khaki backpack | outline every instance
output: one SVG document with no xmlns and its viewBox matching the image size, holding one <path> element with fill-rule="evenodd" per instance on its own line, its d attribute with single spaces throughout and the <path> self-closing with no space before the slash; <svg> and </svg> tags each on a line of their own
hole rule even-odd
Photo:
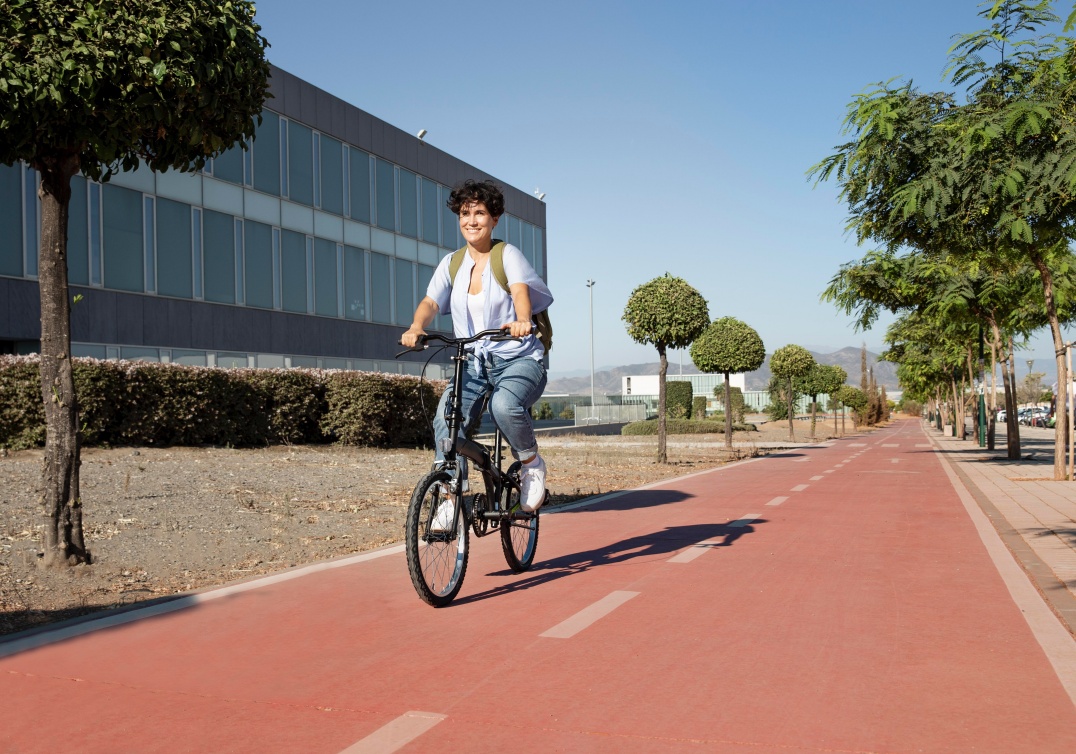
<svg viewBox="0 0 1076 754">
<path fill-rule="evenodd" d="M 503 263 L 503 251 L 506 244 L 502 241 L 495 240 L 490 252 L 489 264 L 494 278 L 505 292 L 510 296 L 511 294 Z M 552 343 L 552 328 L 547 309 L 543 311 L 532 315 L 532 320 L 537 330 L 536 334 L 547 354 L 550 350 Z M 466 246 L 454 252 L 451 258 L 449 268 L 450 281 L 454 282 L 457 272 L 462 264 Z"/>
</svg>

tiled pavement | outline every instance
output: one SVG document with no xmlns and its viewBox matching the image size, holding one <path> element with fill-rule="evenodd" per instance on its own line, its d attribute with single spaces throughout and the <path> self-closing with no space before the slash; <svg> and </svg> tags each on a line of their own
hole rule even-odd
<svg viewBox="0 0 1076 754">
<path fill-rule="evenodd" d="M 1007 460 L 1003 434 L 999 436 L 996 449 L 992 451 L 979 447 L 977 442 L 955 440 L 928 426 L 926 430 L 943 459 L 948 462 L 996 528 L 1007 547 L 1021 564 L 1054 611 L 1067 625 L 1071 633 L 1076 634 L 1076 482 L 1053 481 L 1053 430 L 1021 427 L 1022 459 Z"/>
</svg>

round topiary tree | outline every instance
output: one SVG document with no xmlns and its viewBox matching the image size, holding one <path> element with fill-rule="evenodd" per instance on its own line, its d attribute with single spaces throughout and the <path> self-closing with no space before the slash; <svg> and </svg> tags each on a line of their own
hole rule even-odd
<svg viewBox="0 0 1076 754">
<path fill-rule="evenodd" d="M 732 317 L 716 319 L 692 344 L 690 354 L 693 362 L 701 371 L 709 373 L 721 372 L 724 377 L 725 435 L 726 448 L 732 448 L 732 435 L 733 415 L 729 380 L 732 373 L 743 373 L 757 370 L 765 360 L 765 349 L 762 339 L 755 330 L 743 322 Z"/>
<path fill-rule="evenodd" d="M 837 398 L 842 406 L 846 406 L 856 412 L 862 411 L 867 404 L 868 399 L 865 393 L 859 389 L 849 385 L 842 385 L 837 392 Z M 843 424 L 843 412 L 842 414 L 842 426 Z"/>
<path fill-rule="evenodd" d="M 796 380 L 796 387 L 799 392 L 811 396 L 811 440 L 815 438 L 817 414 L 817 403 L 819 394 L 831 394 L 842 385 L 847 376 L 846 372 L 840 367 L 826 364 L 815 363 L 807 373 Z M 835 418 L 835 432 L 836 430 L 836 416 Z"/>
<path fill-rule="evenodd" d="M 667 365 L 667 348 L 687 348 L 705 329 L 709 321 L 707 302 L 701 294 L 684 280 L 667 274 L 640 285 L 632 292 L 626 305 L 622 318 L 626 322 L 628 335 L 640 343 L 651 343 L 657 347 L 660 362 L 658 408 L 659 416 L 657 462 L 667 463 L 665 401 Z"/>
<path fill-rule="evenodd" d="M 268 90 L 269 66 L 263 54 L 267 44 L 256 22 L 253 1 L 189 2 L 178 0 L 9 0 L 0 16 L 0 163 L 26 162 L 40 173 L 41 225 L 38 268 L 41 311 L 41 385 L 46 417 L 46 447 L 43 468 L 44 558 L 47 565 L 89 561 L 83 534 L 79 478 L 78 417 L 70 355 L 70 305 L 67 274 L 67 235 L 71 178 L 80 172 L 89 179 L 105 181 L 117 170 L 134 170 L 141 162 L 154 170 L 200 171 L 207 159 L 252 135 Z"/>
<path fill-rule="evenodd" d="M 790 344 L 776 351 L 770 358 L 770 371 L 776 377 L 788 383 L 788 414 L 790 435 L 790 441 L 795 441 L 794 428 L 794 413 L 793 398 L 795 393 L 793 381 L 807 375 L 815 364 L 815 360 L 808 350 L 798 345 Z"/>
<path fill-rule="evenodd" d="M 836 394 L 847 379 L 847 373 L 843 368 L 837 365 L 822 365 L 823 370 L 822 379 L 822 392 L 830 395 L 830 405 L 834 407 L 834 433 L 838 435 L 837 417 L 835 405 L 837 403 Z"/>
</svg>

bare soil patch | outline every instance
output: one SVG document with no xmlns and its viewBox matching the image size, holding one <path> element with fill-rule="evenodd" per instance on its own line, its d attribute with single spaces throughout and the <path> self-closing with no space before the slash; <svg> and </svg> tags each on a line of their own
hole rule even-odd
<svg viewBox="0 0 1076 754">
<path fill-rule="evenodd" d="M 391 544 L 403 539 L 403 521 L 412 487 L 433 461 L 429 450 L 384 450 L 330 446 L 281 446 L 252 450 L 212 448 L 151 448 L 85 449 L 82 454 L 81 482 L 84 505 L 84 528 L 94 563 L 56 571 L 39 566 L 41 450 L 7 453 L 0 458 L 0 636 L 99 610 L 129 605 Z M 566 436 L 539 440 L 549 471 L 548 487 L 553 505 L 686 474 L 760 452 L 749 446 L 727 453 L 720 435 L 673 436 L 668 441 L 669 465 L 656 465 L 656 437 Z M 737 433 L 736 442 L 786 441 L 787 426 L 765 425 L 759 433 Z M 797 440 L 807 439 L 807 423 L 797 422 Z M 826 439 L 831 431 L 819 424 L 818 439 Z"/>
</svg>

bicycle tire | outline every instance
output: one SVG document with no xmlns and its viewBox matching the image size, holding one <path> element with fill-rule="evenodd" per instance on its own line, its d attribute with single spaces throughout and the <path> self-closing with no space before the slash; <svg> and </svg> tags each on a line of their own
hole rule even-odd
<svg viewBox="0 0 1076 754">
<path fill-rule="evenodd" d="M 408 568 L 412 583 L 420 599 L 434 607 L 442 607 L 449 604 L 460 591 L 466 571 L 469 552 L 469 527 L 461 504 L 452 530 L 444 533 L 431 531 L 430 524 L 442 496 L 442 490 L 452 478 L 448 471 L 438 470 L 429 473 L 419 481 L 409 502 L 405 526 L 405 542 Z"/>
<path fill-rule="evenodd" d="M 539 530 L 539 511 L 535 511 L 529 519 L 504 519 L 500 525 L 502 549 L 508 566 L 513 572 L 520 573 L 530 569 L 536 552 Z M 518 484 L 509 485 L 506 495 L 506 510 L 511 511 L 519 504 L 520 492 Z M 518 475 L 513 475 L 513 479 L 518 480 Z"/>
</svg>

